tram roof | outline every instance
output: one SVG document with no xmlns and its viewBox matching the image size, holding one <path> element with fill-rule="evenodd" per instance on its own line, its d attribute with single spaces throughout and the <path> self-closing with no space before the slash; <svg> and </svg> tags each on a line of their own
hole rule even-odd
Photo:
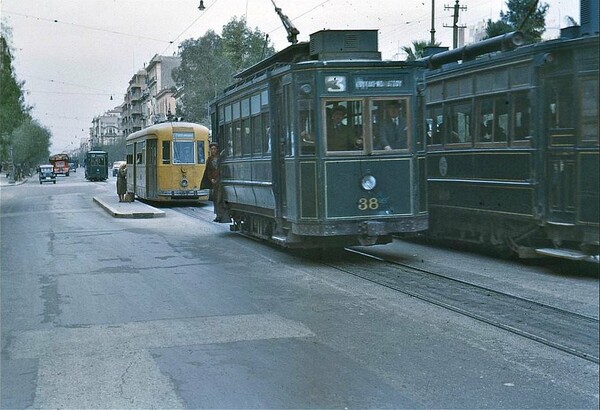
<svg viewBox="0 0 600 410">
<path fill-rule="evenodd" d="M 310 43 L 306 42 L 291 45 L 267 58 L 240 72 L 234 75 L 234 78 L 244 78 L 259 73 L 276 64 L 298 62 L 309 58 Z"/>
<path fill-rule="evenodd" d="M 172 121 L 170 122 L 166 122 L 155 124 L 137 131 L 127 136 L 126 140 L 138 138 L 141 136 L 156 132 L 169 128 L 205 128 L 208 133 L 208 127 L 201 124 L 189 122 L 183 122 Z"/>
</svg>

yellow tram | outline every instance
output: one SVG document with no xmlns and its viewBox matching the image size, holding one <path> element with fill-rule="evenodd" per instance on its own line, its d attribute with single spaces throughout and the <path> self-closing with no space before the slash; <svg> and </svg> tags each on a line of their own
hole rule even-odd
<svg viewBox="0 0 600 410">
<path fill-rule="evenodd" d="M 168 122 L 153 125 L 129 135 L 126 140 L 127 164 L 127 191 L 135 194 L 137 198 L 153 201 L 168 202 L 181 202 L 208 198 L 208 190 L 200 190 L 200 184 L 208 156 L 209 134 L 208 128 L 199 124 L 184 122 Z"/>
</svg>

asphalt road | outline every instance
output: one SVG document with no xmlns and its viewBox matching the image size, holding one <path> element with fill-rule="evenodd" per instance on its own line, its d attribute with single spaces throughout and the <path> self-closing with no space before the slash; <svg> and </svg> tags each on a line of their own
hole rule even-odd
<svg viewBox="0 0 600 410">
<path fill-rule="evenodd" d="M 279 249 L 230 233 L 226 225 L 212 223 L 212 204 L 194 209 L 194 216 L 164 207 L 165 217 L 150 219 L 115 219 L 91 199 L 115 192 L 114 179 L 95 183 L 84 181 L 82 171 L 41 186 L 34 179 L 17 186 L 2 186 L 0 193 L 2 382 L 0 408 L 258 408 L 523 408 L 598 409 L 598 365 L 393 291 Z M 414 243 L 397 242 L 379 251 L 429 266 L 450 267 L 454 275 L 598 317 L 598 277 L 552 269 L 551 264 L 524 264 Z"/>
</svg>

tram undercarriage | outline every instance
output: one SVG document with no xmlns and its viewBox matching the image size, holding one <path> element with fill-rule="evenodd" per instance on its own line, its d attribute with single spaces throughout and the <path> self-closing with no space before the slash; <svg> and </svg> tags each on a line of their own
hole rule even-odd
<svg viewBox="0 0 600 410">
<path fill-rule="evenodd" d="M 427 218 L 416 219 L 412 216 L 405 221 L 387 221 L 383 220 L 363 221 L 344 221 L 325 223 L 320 222 L 308 223 L 292 223 L 266 216 L 236 211 L 233 211 L 230 230 L 255 238 L 261 239 L 288 248 L 301 248 L 305 249 L 314 248 L 357 246 L 366 246 L 390 243 L 396 233 L 410 235 L 423 230 L 427 225 Z"/>
<path fill-rule="evenodd" d="M 516 217 L 509 217 L 505 215 L 491 215 L 487 213 L 478 213 L 474 211 L 461 211 L 453 210 L 451 214 L 446 210 L 431 208 L 430 213 L 430 227 L 426 234 L 428 238 L 439 240 L 449 240 L 461 243 L 468 243 L 492 248 L 496 253 L 504 257 L 535 258 L 549 256 L 577 260 L 597 260 L 599 251 L 598 238 L 593 238 L 591 234 L 582 243 L 581 238 L 585 236 L 585 232 L 576 232 L 571 229 L 548 223 L 542 224 L 532 219 Z M 565 237 L 564 231 L 573 232 L 572 239 Z"/>
</svg>

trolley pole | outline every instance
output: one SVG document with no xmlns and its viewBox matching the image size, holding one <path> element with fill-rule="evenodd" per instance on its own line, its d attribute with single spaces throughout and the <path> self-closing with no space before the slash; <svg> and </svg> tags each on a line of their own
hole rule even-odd
<svg viewBox="0 0 600 410">
<path fill-rule="evenodd" d="M 453 27 L 453 48 L 458 48 L 458 29 L 467 27 L 465 26 L 458 26 L 459 11 L 466 11 L 468 7 L 459 5 L 459 0 L 456 0 L 455 6 L 444 6 L 444 10 L 449 10 L 454 9 L 453 20 L 453 25 L 451 26 L 444 25 L 444 27 Z"/>
</svg>

